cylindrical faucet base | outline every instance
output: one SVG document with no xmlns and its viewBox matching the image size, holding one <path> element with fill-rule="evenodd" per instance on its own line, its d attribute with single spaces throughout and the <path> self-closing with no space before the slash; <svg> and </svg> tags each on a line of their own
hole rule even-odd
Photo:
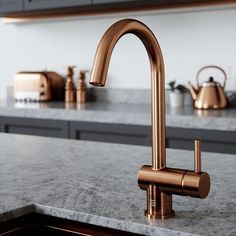
<svg viewBox="0 0 236 236">
<path fill-rule="evenodd" d="M 145 212 L 145 216 L 147 216 L 149 218 L 165 219 L 170 218 L 175 216 L 175 214 L 173 210 L 172 209 L 172 195 L 161 191 L 160 190 L 157 186 L 150 184 L 147 190 L 147 209 Z"/>
</svg>

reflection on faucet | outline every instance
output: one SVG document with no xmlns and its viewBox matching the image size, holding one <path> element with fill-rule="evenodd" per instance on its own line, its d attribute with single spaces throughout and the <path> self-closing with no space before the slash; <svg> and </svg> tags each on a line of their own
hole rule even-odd
<svg viewBox="0 0 236 236">
<path fill-rule="evenodd" d="M 113 49 L 119 39 L 126 34 L 131 33 L 137 36 L 143 43 L 147 51 L 150 60 L 152 81 L 151 79 L 152 92 L 151 96 L 152 100 L 152 166 L 144 166 L 140 169 L 138 177 L 139 188 L 147 191 L 147 208 L 145 215 L 151 218 L 159 218 L 163 219 L 173 217 L 175 212 L 172 209 L 172 194 L 185 195 L 202 198 L 207 197 L 210 187 L 210 178 L 208 174 L 200 171 L 200 166 L 194 171 L 170 168 L 166 167 L 165 131 L 165 92 L 164 67 L 163 58 L 160 47 L 154 35 L 149 28 L 142 23 L 138 21 L 130 19 L 125 19 L 114 24 L 106 31 L 99 44 L 96 54 L 93 69 L 91 75 L 90 84 L 97 86 L 104 86 L 106 81 L 107 74 L 110 60 Z M 195 141 L 195 162 L 200 164 L 200 149 L 201 151 L 200 141 Z"/>
</svg>

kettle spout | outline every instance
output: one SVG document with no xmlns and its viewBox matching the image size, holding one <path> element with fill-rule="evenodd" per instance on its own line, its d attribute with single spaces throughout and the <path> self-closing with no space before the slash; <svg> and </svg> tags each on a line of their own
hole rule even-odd
<svg viewBox="0 0 236 236">
<path fill-rule="evenodd" d="M 188 85 L 188 87 L 192 97 L 194 101 L 196 100 L 198 91 L 191 83 L 189 80 Z"/>
</svg>

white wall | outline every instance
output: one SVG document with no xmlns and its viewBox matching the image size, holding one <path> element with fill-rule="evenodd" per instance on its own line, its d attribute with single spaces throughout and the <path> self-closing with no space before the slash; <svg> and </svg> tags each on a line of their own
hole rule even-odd
<svg viewBox="0 0 236 236">
<path fill-rule="evenodd" d="M 236 9 L 193 11 L 164 11 L 137 13 L 118 15 L 99 16 L 52 20 L 34 22 L 17 24 L 5 24 L 0 21 L 0 97 L 4 97 L 6 86 L 13 86 L 13 77 L 16 72 L 24 70 L 42 70 L 46 68 L 50 70 L 54 70 L 65 75 L 66 71 L 66 65 L 73 64 L 84 69 L 91 69 L 93 59 L 99 40 L 107 28 L 113 23 L 119 19 L 126 17 L 131 17 L 140 20 L 146 24 L 152 29 L 160 44 L 163 52 L 165 63 L 167 81 L 171 80 L 175 78 L 180 82 L 187 83 L 188 79 L 194 81 L 197 70 L 201 67 L 208 64 L 215 64 L 224 68 L 228 74 L 229 78 L 227 88 L 236 90 Z M 117 45 L 114 51 L 110 66 L 109 75 L 107 86 L 114 88 L 150 88 L 150 75 L 148 58 L 144 48 L 139 40 L 135 36 L 129 35 L 122 38 Z"/>
</svg>

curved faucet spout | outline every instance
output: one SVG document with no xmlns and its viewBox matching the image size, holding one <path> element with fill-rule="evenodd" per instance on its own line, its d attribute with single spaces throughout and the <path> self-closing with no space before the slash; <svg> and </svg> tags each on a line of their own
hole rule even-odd
<svg viewBox="0 0 236 236">
<path fill-rule="evenodd" d="M 164 69 L 164 65 L 163 58 L 160 47 L 154 35 L 148 27 L 142 23 L 136 20 L 130 19 L 124 19 L 126 20 L 121 20 L 114 24 L 106 31 L 101 40 L 98 47 L 95 58 L 91 76 L 90 84 L 97 86 L 104 86 L 106 81 L 109 64 L 112 52 L 114 47 L 119 39 L 124 35 L 130 33 L 136 35 L 143 43 L 147 51 L 150 60 L 151 70 L 152 104 L 152 168 L 156 170 L 164 168 L 166 165 L 165 133 L 165 90 Z"/>
</svg>

